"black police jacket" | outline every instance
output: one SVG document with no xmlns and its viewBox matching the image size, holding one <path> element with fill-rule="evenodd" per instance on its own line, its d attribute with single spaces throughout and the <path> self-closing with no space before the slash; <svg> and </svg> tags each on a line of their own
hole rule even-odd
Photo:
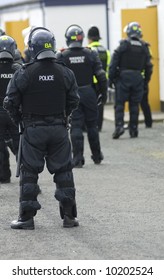
<svg viewBox="0 0 164 280">
<path fill-rule="evenodd" d="M 44 116 L 49 115 L 62 116 L 71 114 L 72 111 L 77 108 L 79 102 L 78 89 L 75 77 L 72 71 L 62 64 L 57 63 L 55 59 L 46 58 L 46 59 L 35 60 L 31 63 L 25 65 L 15 73 L 8 86 L 5 99 L 4 100 L 4 107 L 9 113 L 11 117 L 16 123 L 21 110 L 22 117 L 30 114 Z"/>
<path fill-rule="evenodd" d="M 151 55 L 149 50 L 148 45 L 145 41 L 134 38 L 132 39 L 127 39 L 121 40 L 120 44 L 117 49 L 113 53 L 109 69 L 109 77 L 110 83 L 115 83 L 116 79 L 118 78 L 121 71 L 128 70 L 135 70 L 139 72 L 137 73 L 143 73 L 146 82 L 150 81 L 153 66 L 151 62 Z"/>
<path fill-rule="evenodd" d="M 6 92 L 7 86 L 10 80 L 13 76 L 16 70 L 21 67 L 21 65 L 17 63 L 13 62 L 13 60 L 9 59 L 5 59 L 7 60 L 0 60 L 0 107 L 3 108 L 3 102 Z"/>
<path fill-rule="evenodd" d="M 105 72 L 102 67 L 102 64 L 98 55 L 96 51 L 89 49 L 91 48 L 77 47 L 79 48 L 76 47 L 72 48 L 64 49 L 57 53 L 56 56 L 59 61 L 63 61 L 74 73 L 77 81 L 78 86 L 80 87 L 88 85 L 93 85 L 93 76 L 95 76 L 98 82 L 100 92 L 104 98 L 105 100 L 107 88 L 107 81 Z"/>
</svg>

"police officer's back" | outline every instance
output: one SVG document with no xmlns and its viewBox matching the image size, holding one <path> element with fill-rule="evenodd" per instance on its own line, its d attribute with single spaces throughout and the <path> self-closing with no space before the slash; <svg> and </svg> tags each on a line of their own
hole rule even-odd
<svg viewBox="0 0 164 280">
<path fill-rule="evenodd" d="M 88 48 L 84 48 L 82 45 L 84 37 L 84 33 L 81 27 L 77 25 L 72 25 L 67 28 L 65 33 L 66 41 L 68 48 L 61 51 L 57 53 L 57 58 L 62 61 L 74 72 L 77 82 L 79 88 L 80 102 L 77 110 L 74 111 L 72 115 L 71 140 L 72 141 L 74 164 L 77 167 L 82 167 L 85 161 L 84 156 L 84 144 L 83 127 L 84 123 L 86 124 L 88 139 L 90 147 L 92 153 L 91 158 L 93 159 L 94 163 L 98 164 L 102 161 L 103 157 L 101 150 L 98 130 L 97 123 L 98 111 L 97 100 L 97 96 L 95 90 L 93 86 L 93 75 L 95 75 L 98 81 L 99 87 L 99 93 L 102 94 L 102 102 L 104 102 L 105 104 L 106 98 L 107 80 L 100 60 L 96 52 Z"/>
<path fill-rule="evenodd" d="M 34 61 L 24 65 L 20 70 L 16 72 L 9 85 L 7 91 L 7 95 L 4 101 L 4 106 L 16 123 L 23 123 L 24 128 L 22 138 L 21 168 L 20 173 L 21 182 L 19 215 L 18 220 L 11 223 L 12 229 L 34 229 L 34 217 L 41 206 L 37 199 L 39 193 L 38 178 L 38 174 L 43 171 L 45 162 L 49 172 L 53 175 L 53 180 L 56 185 L 55 198 L 59 201 L 60 213 L 64 227 L 71 227 L 78 226 L 75 194 L 74 180 L 72 170 L 72 164 L 71 147 L 68 132 L 66 125 L 66 119 L 78 105 L 79 99 L 75 77 L 72 71 L 60 63 L 57 63 L 55 57 L 55 42 L 54 35 L 44 27 L 39 27 L 32 30 L 29 36 L 28 46 Z"/>
<path fill-rule="evenodd" d="M 11 37 L 3 34 L 0 38 L 0 183 L 9 183 L 10 181 L 11 173 L 9 159 L 9 152 L 6 144 L 6 140 L 10 141 L 11 145 L 10 146 L 16 156 L 18 149 L 19 139 L 19 135 L 17 127 L 13 124 L 6 111 L 3 107 L 3 101 L 6 92 L 7 86 L 14 73 L 21 65 L 15 62 L 14 63 L 15 56 L 16 44 L 15 40 Z"/>
<path fill-rule="evenodd" d="M 136 22 L 133 22 L 127 25 L 127 31 L 128 38 L 121 40 L 120 44 L 113 54 L 112 57 L 109 70 L 109 75 L 110 85 L 115 84 L 116 91 L 115 102 L 115 124 L 116 128 L 113 134 L 113 139 L 118 139 L 124 132 L 124 105 L 127 100 L 129 103 L 129 112 L 130 116 L 129 131 L 130 137 L 134 138 L 138 136 L 138 126 L 139 104 L 141 102 L 144 92 L 144 83 L 148 83 L 151 77 L 152 71 L 152 67 L 151 58 L 147 43 L 141 39 L 142 33 L 140 25 Z"/>
<path fill-rule="evenodd" d="M 108 79 L 109 70 L 110 58 L 110 51 L 103 46 L 100 41 L 101 40 L 100 33 L 98 27 L 94 26 L 92 26 L 88 31 L 87 37 L 88 39 L 88 47 L 89 47 L 97 52 L 101 61 L 102 65 L 103 68 L 106 73 L 106 78 Z M 98 108 L 99 112 L 98 121 L 98 126 L 100 132 L 102 129 L 103 122 L 104 108 L 104 104 L 101 103 L 101 98 L 99 104 Z M 93 82 L 95 86 L 96 90 L 98 85 L 97 80 L 94 75 L 93 80 Z M 99 96 L 98 97 L 99 99 Z"/>
</svg>

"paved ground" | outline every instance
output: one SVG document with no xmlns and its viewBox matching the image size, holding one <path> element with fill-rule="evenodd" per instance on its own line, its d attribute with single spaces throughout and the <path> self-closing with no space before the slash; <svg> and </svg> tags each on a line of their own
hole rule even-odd
<svg viewBox="0 0 164 280">
<path fill-rule="evenodd" d="M 140 124 L 139 129 L 139 137 L 136 139 L 130 139 L 127 131 L 119 140 L 113 140 L 111 136 L 114 129 L 114 125 L 113 121 L 105 120 L 103 130 L 100 135 L 102 145 L 102 149 L 105 158 L 103 162 L 100 166 L 94 165 L 91 159 L 87 139 L 85 139 L 85 153 L 86 165 L 81 169 L 74 169 L 74 173 L 77 192 L 78 216 L 80 223 L 79 228 L 66 229 L 62 228 L 62 224 L 59 217 L 58 204 L 54 197 L 54 187 L 51 175 L 45 170 L 40 176 L 39 183 L 42 189 L 42 193 L 39 198 L 42 208 L 38 213 L 35 219 L 36 230 L 32 231 L 17 231 L 10 229 L 10 222 L 18 216 L 18 196 L 19 192 L 18 181 L 15 175 L 16 165 L 13 157 L 11 154 L 12 184 L 0 185 L 0 203 L 1 207 L 0 216 L 1 223 L 0 232 L 0 260 L 27 259 L 82 260 L 100 260 L 104 259 L 108 260 L 127 259 L 137 260 L 142 259 L 147 260 L 151 259 L 158 260 L 164 259 L 164 225 L 163 221 L 164 213 L 164 122 L 155 122 L 152 129 L 145 129 L 144 124 Z"/>
</svg>

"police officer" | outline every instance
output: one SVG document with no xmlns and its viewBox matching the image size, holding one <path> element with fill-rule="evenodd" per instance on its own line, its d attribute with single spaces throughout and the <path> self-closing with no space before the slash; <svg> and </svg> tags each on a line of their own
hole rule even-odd
<svg viewBox="0 0 164 280">
<path fill-rule="evenodd" d="M 144 117 L 145 127 L 147 128 L 151 128 L 153 123 L 151 108 L 149 102 L 149 84 L 150 83 L 146 82 L 144 84 L 144 94 L 140 104 Z"/>
<path fill-rule="evenodd" d="M 14 58 L 14 61 L 20 63 L 21 65 L 24 61 L 20 51 L 17 47 L 17 44 L 16 46 Z M 0 29 L 0 36 L 5 35 L 7 35 L 5 31 L 1 28 Z"/>
<path fill-rule="evenodd" d="M 74 166 L 80 168 L 84 165 L 85 161 L 84 156 L 84 146 L 83 125 L 85 122 L 87 130 L 87 134 L 90 147 L 92 153 L 91 158 L 95 164 L 100 164 L 103 159 L 103 155 L 101 151 L 99 135 L 97 123 L 98 111 L 97 101 L 97 97 L 95 89 L 92 83 L 94 74 L 98 81 L 99 87 L 99 92 L 102 96 L 102 102 L 105 103 L 106 102 L 107 80 L 105 75 L 105 71 L 102 69 L 102 65 L 97 53 L 89 48 L 82 47 L 82 43 L 84 38 L 84 33 L 81 27 L 73 24 L 67 28 L 65 33 L 66 41 L 68 48 L 61 51 L 57 53 L 57 58 L 62 61 L 74 72 L 77 82 L 79 89 L 80 102 L 77 110 L 74 111 L 72 115 L 71 138 L 73 150 L 73 154 Z"/>
<path fill-rule="evenodd" d="M 151 77 L 153 64 L 152 66 L 151 59 L 149 50 L 148 45 L 145 41 L 141 40 L 142 35 L 142 31 L 138 22 L 132 22 L 127 25 L 126 30 L 128 37 L 120 42 L 120 44 L 117 49 L 113 53 L 109 69 L 109 83 L 111 87 L 113 83 L 116 89 L 115 104 L 115 124 L 116 128 L 113 134 L 113 139 L 118 139 L 124 132 L 124 105 L 127 100 L 129 103 L 130 123 L 129 121 L 129 133 L 131 138 L 138 137 L 138 125 L 139 105 L 142 99 L 144 92 L 144 84 L 149 82 Z M 144 71 L 144 76 L 142 74 Z"/>
<path fill-rule="evenodd" d="M 105 48 L 100 42 L 101 36 L 100 38 L 100 33 L 98 27 L 94 26 L 92 26 L 88 31 L 87 37 L 88 39 L 88 47 L 89 47 L 97 52 L 102 63 L 102 66 L 104 70 L 106 73 L 106 78 L 108 79 L 109 70 L 110 58 L 110 51 Z M 99 106 L 98 107 L 99 114 L 98 115 L 98 126 L 100 132 L 102 129 L 103 122 L 104 108 L 104 104 L 100 102 Z M 95 86 L 96 90 L 98 85 L 96 77 L 94 75 L 93 80 L 93 82 Z"/>
<path fill-rule="evenodd" d="M 17 123 L 23 123 L 22 146 L 20 178 L 21 176 L 20 205 L 20 210 L 18 220 L 11 223 L 11 228 L 16 229 L 34 229 L 34 217 L 41 206 L 37 199 L 39 191 L 38 180 L 38 175 L 43 171 L 45 162 L 49 172 L 54 175 L 53 179 L 56 184 L 55 198 L 59 201 L 60 213 L 64 227 L 72 227 L 80 225 L 76 218 L 77 214 L 75 196 L 75 189 L 72 168 L 71 146 L 65 120 L 78 105 L 79 101 L 78 90 L 75 78 L 74 73 L 62 64 L 56 62 L 55 55 L 55 39 L 53 34 L 47 28 L 39 27 L 32 30 L 29 36 L 28 45 L 33 61 L 33 62 L 26 64 L 19 70 L 15 74 L 9 84 L 4 102 L 4 108 L 8 111 L 12 118 Z"/>
<path fill-rule="evenodd" d="M 15 156 L 18 150 L 19 140 L 19 135 L 18 128 L 14 125 L 3 106 L 3 101 L 6 92 L 7 86 L 14 73 L 21 65 L 15 62 L 14 61 L 15 56 L 16 44 L 15 40 L 11 37 L 3 34 L 0 38 L 0 183 L 10 183 L 11 174 L 9 158 L 9 153 L 6 142 L 10 141 L 11 145 L 10 146 Z"/>
</svg>

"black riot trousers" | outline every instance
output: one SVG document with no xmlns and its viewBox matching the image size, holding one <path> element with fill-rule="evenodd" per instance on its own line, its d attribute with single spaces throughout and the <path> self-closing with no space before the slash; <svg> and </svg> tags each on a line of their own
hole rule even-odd
<svg viewBox="0 0 164 280">
<path fill-rule="evenodd" d="M 93 158 L 99 158 L 101 153 L 100 141 L 99 137 L 98 124 L 97 126 L 98 120 L 98 113 L 97 98 L 96 93 L 92 87 L 83 87 L 79 89 L 80 101 L 78 108 L 73 112 L 72 117 L 71 138 L 73 154 L 73 157 L 75 164 L 84 159 L 84 137 L 83 133 L 84 123 L 86 127 L 86 131 L 90 148 Z"/>
<path fill-rule="evenodd" d="M 149 91 L 149 89 L 147 83 L 144 87 L 144 94 L 140 104 L 142 111 L 144 115 L 144 119 L 146 127 L 151 127 L 153 122 L 152 117 L 151 109 L 149 103 L 148 97 Z"/>
<path fill-rule="evenodd" d="M 20 215 L 22 220 L 26 220 L 36 215 L 37 211 L 41 208 L 41 206 L 37 199 L 39 191 L 38 180 L 39 173 L 43 171 L 45 163 L 50 174 L 55 175 L 53 176 L 56 186 L 55 197 L 59 202 L 64 214 L 69 209 L 72 213 L 77 214 L 73 209 L 75 204 L 75 193 L 74 180 L 72 170 L 72 165 L 71 146 L 70 141 L 68 136 L 68 132 L 64 124 L 47 125 L 48 124 L 43 122 L 43 124 L 37 123 L 27 126 L 27 128 L 25 123 L 25 128 L 22 139 L 22 154 L 21 177 L 20 204 Z"/>
<path fill-rule="evenodd" d="M 142 99 L 144 93 L 144 89 L 143 85 L 144 83 L 143 78 L 139 71 L 136 71 L 129 70 L 125 71 L 122 71 L 118 80 L 117 81 L 116 86 L 115 107 L 115 123 L 116 127 L 123 127 L 124 123 L 124 110 L 125 102 L 128 101 L 129 107 L 129 131 L 137 131 L 138 127 L 139 105 Z"/>
</svg>

